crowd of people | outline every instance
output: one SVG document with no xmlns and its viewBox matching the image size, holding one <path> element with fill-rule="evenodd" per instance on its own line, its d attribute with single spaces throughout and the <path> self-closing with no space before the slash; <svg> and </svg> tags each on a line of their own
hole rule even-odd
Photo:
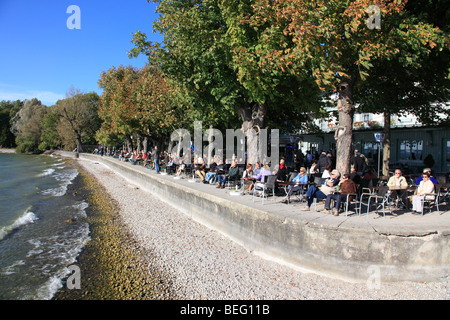
<svg viewBox="0 0 450 320">
<path fill-rule="evenodd" d="M 269 165 L 265 163 L 245 164 L 242 158 L 238 160 L 234 154 L 230 161 L 225 162 L 216 156 L 209 162 L 206 158 L 199 157 L 178 159 L 166 151 L 161 152 L 155 145 L 149 152 L 137 151 L 130 152 L 98 149 L 101 155 L 106 154 L 131 163 L 135 165 L 139 164 L 158 173 L 163 169 L 165 173 L 177 176 L 186 175 L 191 175 L 198 178 L 203 184 L 214 184 L 216 188 L 223 189 L 228 185 L 242 185 L 251 195 L 261 189 L 268 176 L 275 176 L 278 184 L 275 186 L 276 192 L 284 196 L 283 203 L 289 203 L 292 195 L 299 192 L 306 204 L 303 210 L 310 210 L 313 203 L 323 200 L 325 203 L 323 212 L 332 214 L 336 216 L 342 211 L 342 203 L 352 200 L 360 194 L 363 186 L 370 187 L 376 187 L 380 181 L 376 173 L 369 165 L 367 158 L 356 149 L 354 153 L 349 174 L 342 174 L 336 170 L 334 157 L 331 149 L 327 152 L 323 151 L 318 155 L 311 157 L 309 153 L 296 163 L 301 167 L 287 168 L 284 158 L 271 170 Z M 415 194 L 409 198 L 414 212 L 422 212 L 423 206 L 423 199 L 433 199 L 434 186 L 437 182 L 435 178 L 431 176 L 431 171 L 428 167 L 416 182 L 417 188 Z M 408 201 L 405 196 L 405 192 L 396 191 L 406 189 L 409 185 L 400 169 L 396 169 L 394 175 L 387 181 L 387 186 L 399 193 L 398 197 L 403 197 L 404 202 Z M 277 185 L 288 181 L 292 183 L 283 187 Z"/>
</svg>

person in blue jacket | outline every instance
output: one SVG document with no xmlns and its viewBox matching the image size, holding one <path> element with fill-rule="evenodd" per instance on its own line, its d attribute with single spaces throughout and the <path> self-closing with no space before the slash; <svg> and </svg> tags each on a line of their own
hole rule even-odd
<svg viewBox="0 0 450 320">
<path fill-rule="evenodd" d="M 423 173 L 428 173 L 430 176 L 430 182 L 431 180 L 434 184 L 438 184 L 438 182 L 436 178 L 432 176 L 431 175 L 431 169 L 429 168 L 425 168 L 423 171 Z M 416 185 L 419 185 L 423 178 L 423 175 L 420 175 L 415 182 Z"/>
<path fill-rule="evenodd" d="M 291 181 L 297 183 L 293 186 L 289 186 L 289 191 L 287 197 L 281 202 L 284 203 L 288 203 L 293 192 L 297 191 L 304 187 L 304 185 L 307 185 L 308 181 L 308 176 L 304 167 L 301 167 L 299 173 L 293 180 Z"/>
</svg>

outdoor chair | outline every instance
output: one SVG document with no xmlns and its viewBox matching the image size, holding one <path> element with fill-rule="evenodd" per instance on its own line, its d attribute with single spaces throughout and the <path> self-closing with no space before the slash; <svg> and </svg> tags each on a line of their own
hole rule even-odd
<svg viewBox="0 0 450 320">
<path fill-rule="evenodd" d="M 254 202 L 255 200 L 255 196 L 262 196 L 262 202 L 264 205 L 264 201 L 265 197 L 272 193 L 273 201 L 275 200 L 275 193 L 276 175 L 269 175 L 265 177 L 265 182 L 263 183 L 259 182 L 255 183 L 255 185 L 253 189 L 253 196 L 252 198 Z"/>
<path fill-rule="evenodd" d="M 288 181 L 289 182 L 293 180 L 298 174 L 298 172 L 292 171 L 294 172 L 290 172 L 288 178 L 287 182 Z"/>
<path fill-rule="evenodd" d="M 236 177 L 232 178 L 228 178 L 226 184 L 227 184 L 227 188 L 230 189 L 235 187 L 239 185 L 242 187 L 242 183 L 241 180 L 242 174 L 241 174 Z"/>
<path fill-rule="evenodd" d="M 295 191 L 292 192 L 291 197 L 292 195 L 297 197 L 298 201 L 302 201 L 302 196 L 305 192 L 305 188 L 302 184 L 299 189 Z M 300 172 L 292 171 L 294 172 L 290 172 L 288 177 L 287 178 L 287 182 L 291 182 L 299 173 Z M 286 193 L 290 190 L 286 189 L 285 190 Z"/>
<path fill-rule="evenodd" d="M 346 201 L 344 202 L 343 203 L 346 217 L 348 215 L 348 211 L 349 207 L 353 202 L 354 206 L 355 213 L 359 215 L 360 213 L 360 205 L 359 201 L 358 194 L 353 193 L 351 194 L 347 194 Z"/>
<path fill-rule="evenodd" d="M 359 203 L 360 206 L 358 215 L 360 215 L 362 211 L 362 205 L 368 206 L 367 207 L 367 217 L 370 209 L 370 204 L 372 200 L 375 200 L 376 205 L 377 205 L 376 209 L 377 213 L 380 205 L 381 205 L 383 209 L 383 216 L 385 216 L 385 206 L 390 204 L 389 203 L 389 187 L 385 186 L 381 186 L 376 189 L 375 190 L 374 188 L 372 192 L 363 192 L 361 195 Z M 380 202 L 382 203 L 379 205 L 377 204 Z"/>
<path fill-rule="evenodd" d="M 435 187 L 435 191 L 432 193 L 425 194 L 423 199 L 422 200 L 422 216 L 424 213 L 424 208 L 426 204 L 430 213 L 433 206 L 436 207 L 436 208 L 439 213 L 439 203 L 442 198 L 440 192 L 440 186 L 439 184 L 435 184 L 434 187 Z M 427 199 L 427 196 L 434 196 L 434 199 Z"/>
</svg>

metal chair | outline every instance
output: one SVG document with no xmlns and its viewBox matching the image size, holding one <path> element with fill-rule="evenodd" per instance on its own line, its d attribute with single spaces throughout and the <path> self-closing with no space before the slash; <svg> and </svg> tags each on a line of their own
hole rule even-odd
<svg viewBox="0 0 450 320">
<path fill-rule="evenodd" d="M 254 202 L 255 196 L 262 195 L 262 204 L 264 204 L 264 200 L 266 196 L 268 196 L 270 192 L 272 192 L 273 202 L 275 199 L 275 191 L 276 175 L 269 175 L 265 177 L 265 182 L 263 183 L 260 182 L 255 184 L 255 186 L 253 190 L 253 196 L 252 198 Z"/>
<path fill-rule="evenodd" d="M 441 196 L 440 193 L 440 186 L 439 184 L 435 184 L 434 187 L 435 187 L 435 191 L 432 193 L 425 194 L 422 200 L 422 216 L 424 213 L 424 207 L 426 203 L 428 206 L 429 212 L 431 212 L 431 207 L 434 205 L 439 213 L 439 204 Z M 434 196 L 434 199 L 427 199 L 427 196 Z"/>
<path fill-rule="evenodd" d="M 350 194 L 347 194 L 346 200 L 347 201 L 343 202 L 346 216 L 348 215 L 348 210 L 349 206 L 352 202 L 354 203 L 355 213 L 359 215 L 360 215 L 360 203 L 358 199 L 358 194 L 354 193 Z"/>
<path fill-rule="evenodd" d="M 362 210 L 362 205 L 368 206 L 367 207 L 367 217 L 370 209 L 370 203 L 373 198 L 376 202 L 377 205 L 380 200 L 381 201 L 381 205 L 383 209 L 383 216 L 385 216 L 385 205 L 390 203 L 389 202 L 389 187 L 385 186 L 381 186 L 377 188 L 379 189 L 374 189 L 374 191 L 370 193 L 362 193 L 360 199 L 360 204 L 359 215 L 361 214 Z M 378 211 L 379 206 L 377 206 L 375 211 L 379 212 Z M 364 197 L 367 197 L 367 202 L 365 202 Z"/>
</svg>

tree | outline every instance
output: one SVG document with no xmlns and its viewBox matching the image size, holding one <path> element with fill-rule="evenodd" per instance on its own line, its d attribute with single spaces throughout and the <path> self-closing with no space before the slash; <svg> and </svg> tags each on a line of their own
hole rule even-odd
<svg viewBox="0 0 450 320">
<path fill-rule="evenodd" d="M 310 68 L 318 87 L 324 92 L 334 92 L 338 94 L 337 106 L 339 114 L 339 124 L 335 134 L 337 145 L 337 169 L 342 173 L 348 172 L 351 152 L 353 115 L 355 111 L 355 105 L 360 98 L 354 88 L 365 87 L 372 72 L 376 71 L 375 65 L 382 65 L 386 62 L 395 61 L 403 68 L 407 69 L 414 74 L 422 67 L 427 58 L 434 49 L 444 50 L 446 36 L 441 30 L 405 9 L 405 1 L 390 1 L 380 0 L 375 2 L 376 6 L 372 0 L 332 0 L 328 1 L 296 0 L 257 0 L 254 6 L 254 14 L 247 18 L 247 24 L 258 27 L 262 21 L 269 21 L 273 24 L 282 26 L 285 34 L 291 38 L 286 40 L 293 44 L 278 49 L 272 48 L 258 52 L 260 59 L 271 62 L 276 69 L 293 74 L 304 72 L 304 68 Z M 373 28 L 372 18 L 381 18 L 381 26 Z M 265 32 L 265 37 L 272 41 L 275 37 L 269 32 Z M 376 11 L 367 10 L 372 8 Z"/>
<path fill-rule="evenodd" d="M 73 133 L 73 137 L 72 141 L 76 142 L 77 150 L 78 152 L 82 152 L 82 147 L 83 141 L 89 142 L 89 141 L 93 142 L 95 136 L 95 132 L 100 128 L 100 119 L 98 115 L 98 103 L 99 97 L 95 92 L 89 93 L 84 93 L 72 87 L 67 93 L 65 99 L 56 101 L 55 112 L 60 118 L 62 122 L 58 124 L 58 131 L 62 131 L 62 126 L 67 125 L 70 129 L 71 133 Z"/>
<path fill-rule="evenodd" d="M 269 124 L 273 127 L 284 127 L 289 120 L 300 125 L 307 117 L 303 116 L 304 110 L 317 110 L 319 97 L 317 88 L 309 84 L 310 80 L 307 76 L 301 78 L 273 71 L 269 65 L 263 65 L 255 60 L 263 42 L 260 38 L 261 31 L 241 24 L 241 20 L 251 12 L 252 1 L 241 1 L 237 2 L 216 0 L 176 1 L 159 1 L 158 11 L 160 15 L 153 27 L 165 36 L 162 44 L 154 44 L 147 41 L 145 34 L 138 32 L 133 37 L 136 48 L 129 53 L 133 56 L 143 52 L 148 55 L 150 63 L 160 66 L 162 71 L 180 87 L 186 90 L 187 96 L 198 116 L 197 120 L 206 120 L 206 126 L 211 125 L 219 129 L 234 128 L 239 125 L 238 116 L 242 130 L 247 133 L 252 128 L 257 132 Z M 257 137 L 250 135 L 247 147 L 249 154 L 256 154 Z M 292 115 L 289 119 L 280 119 L 279 114 Z M 276 44 L 276 39 L 269 44 Z M 257 159 L 249 159 L 253 162 Z"/>
<path fill-rule="evenodd" d="M 39 146 L 42 127 L 41 121 L 47 112 L 47 107 L 41 104 L 41 102 L 35 98 L 30 100 L 25 100 L 23 107 L 19 110 L 11 120 L 11 131 L 16 137 L 16 142 L 17 146 L 16 151 L 21 153 L 32 152 L 39 152 Z"/>
<path fill-rule="evenodd" d="M 129 150 L 133 150 L 131 137 L 136 129 L 139 128 L 139 120 L 137 106 L 130 99 L 130 95 L 133 85 L 137 82 L 138 76 L 138 70 L 130 66 L 119 66 L 118 68 L 112 67 L 106 72 L 102 72 L 98 83 L 99 87 L 103 89 L 103 93 L 101 97 L 99 109 L 99 117 L 107 124 L 103 128 L 108 128 L 110 134 L 121 134 L 125 136 L 126 142 Z"/>
<path fill-rule="evenodd" d="M 383 142 L 383 175 L 389 175 L 390 143 L 390 116 L 394 114 L 403 114 L 408 113 L 416 116 L 419 122 L 425 125 L 449 126 L 450 110 L 448 106 L 450 98 L 449 81 L 449 52 L 436 46 L 424 57 L 420 57 L 420 64 L 404 68 L 401 62 L 396 59 L 375 62 L 372 70 L 364 86 L 357 87 L 360 105 L 359 109 L 364 112 L 384 113 L 384 128 L 385 138 Z M 438 1 L 428 2 L 420 0 L 409 0 L 405 6 L 405 10 L 417 17 L 418 21 L 426 22 L 448 33 L 448 16 L 449 10 L 444 1 Z"/>
<path fill-rule="evenodd" d="M 187 125 L 190 118 L 190 107 L 178 99 L 178 95 L 181 94 L 180 89 L 174 85 L 155 67 L 148 65 L 138 71 L 138 77 L 132 86 L 130 93 L 130 100 L 135 106 L 136 113 L 134 115 L 137 120 L 137 125 L 134 130 L 139 134 L 152 139 L 153 145 L 157 145 L 161 148 L 174 130 Z"/>
<path fill-rule="evenodd" d="M 60 118 L 54 111 L 52 107 L 50 107 L 45 115 L 42 119 L 41 123 L 42 129 L 40 139 L 39 150 L 43 151 L 48 150 L 54 148 L 63 144 L 63 139 L 65 135 L 61 135 L 58 133 L 57 126 Z"/>
<path fill-rule="evenodd" d="M 15 137 L 11 130 L 11 120 L 14 116 L 20 109 L 23 105 L 23 101 L 18 100 L 14 101 L 6 101 L 4 100 L 0 102 L 0 146 L 8 148 L 16 147 L 15 141 Z"/>
</svg>

